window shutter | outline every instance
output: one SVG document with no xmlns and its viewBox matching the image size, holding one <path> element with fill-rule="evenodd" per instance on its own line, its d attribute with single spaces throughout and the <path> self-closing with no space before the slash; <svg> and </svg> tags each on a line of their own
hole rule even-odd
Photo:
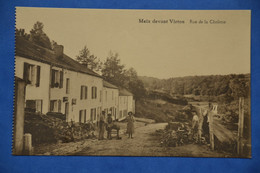
<svg viewBox="0 0 260 173">
<path fill-rule="evenodd" d="M 37 72 L 36 83 L 36 87 L 39 87 L 40 85 L 40 73 L 41 69 L 40 71 L 41 67 L 39 66 L 37 66 Z"/>
<path fill-rule="evenodd" d="M 58 112 L 61 112 L 61 100 L 58 100 Z"/>
<path fill-rule="evenodd" d="M 66 94 L 69 94 L 70 88 L 69 89 L 70 85 L 70 81 L 68 77 L 66 80 Z"/>
<path fill-rule="evenodd" d="M 84 123 L 86 123 L 86 110 L 84 110 Z"/>
<path fill-rule="evenodd" d="M 93 121 L 93 109 L 91 109 L 91 115 L 90 120 Z"/>
<path fill-rule="evenodd" d="M 23 74 L 23 78 L 26 82 L 27 84 L 28 80 L 28 74 L 29 76 L 28 72 L 29 64 L 28 63 L 24 63 L 24 69 Z"/>
<path fill-rule="evenodd" d="M 82 101 L 83 97 L 83 89 L 84 89 L 82 85 L 81 87 L 80 98 Z"/>
<path fill-rule="evenodd" d="M 94 120 L 96 120 L 96 108 L 94 108 Z"/>
<path fill-rule="evenodd" d="M 55 82 L 55 70 L 52 69 L 51 72 L 51 88 L 54 88 Z"/>
<path fill-rule="evenodd" d="M 82 110 L 80 110 L 79 113 L 79 123 L 81 123 Z"/>
<path fill-rule="evenodd" d="M 92 87 L 91 90 L 91 97 L 93 100 L 94 96 L 94 87 Z"/>
<path fill-rule="evenodd" d="M 50 111 L 53 112 L 54 110 L 54 103 L 55 105 L 54 101 L 51 100 L 50 103 Z"/>
<path fill-rule="evenodd" d="M 60 71 L 60 83 L 59 88 L 63 88 L 63 71 Z"/>
<path fill-rule="evenodd" d="M 85 99 L 87 99 L 87 98 L 88 90 L 87 92 L 88 88 L 89 87 L 85 86 Z"/>
<path fill-rule="evenodd" d="M 100 90 L 100 102 L 102 102 L 102 90 Z"/>
</svg>

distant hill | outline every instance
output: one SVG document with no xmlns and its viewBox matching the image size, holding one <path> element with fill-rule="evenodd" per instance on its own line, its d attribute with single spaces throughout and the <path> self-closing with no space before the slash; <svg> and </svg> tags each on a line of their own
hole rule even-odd
<svg viewBox="0 0 260 173">
<path fill-rule="evenodd" d="M 163 91 L 173 95 L 186 95 L 190 94 L 197 95 L 219 96 L 228 97 L 232 100 L 242 96 L 245 97 L 250 97 L 250 74 L 231 74 L 229 75 L 219 75 L 197 76 L 193 76 L 181 77 L 165 79 L 160 79 L 152 77 L 143 76 L 139 76 L 139 79 L 143 81 L 144 87 L 148 90 L 159 91 Z"/>
</svg>

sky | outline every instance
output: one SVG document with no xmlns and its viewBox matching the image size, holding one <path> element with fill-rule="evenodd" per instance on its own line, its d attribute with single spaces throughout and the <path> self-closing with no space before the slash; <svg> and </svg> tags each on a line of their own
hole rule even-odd
<svg viewBox="0 0 260 173">
<path fill-rule="evenodd" d="M 28 34 L 37 20 L 44 24 L 44 31 L 51 39 L 64 46 L 64 53 L 72 58 L 76 58 L 82 48 L 86 45 L 89 49 L 91 53 L 95 55 L 103 61 L 106 59 L 110 51 L 118 53 L 122 63 L 128 68 L 133 67 L 140 76 L 146 76 L 155 77 L 163 79 L 174 77 L 201 75 L 220 75 L 231 74 L 250 73 L 250 27 L 251 15 L 249 10 L 217 11 L 176 10 L 115 10 L 93 9 L 79 9 L 47 8 L 16 7 L 16 28 L 23 28 Z M 150 21 L 150 23 L 143 23 L 139 21 L 142 20 Z M 171 23 L 172 18 L 177 23 Z M 152 23 L 155 19 L 157 23 Z M 157 22 L 163 20 L 164 23 Z M 200 19 L 203 23 L 199 23 Z"/>
</svg>

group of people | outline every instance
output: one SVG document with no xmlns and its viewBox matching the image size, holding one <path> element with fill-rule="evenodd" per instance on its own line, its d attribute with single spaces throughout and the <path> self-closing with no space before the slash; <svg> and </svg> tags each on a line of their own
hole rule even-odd
<svg viewBox="0 0 260 173">
<path fill-rule="evenodd" d="M 204 112 L 201 112 L 200 117 L 194 109 L 192 112 L 193 117 L 192 120 L 192 135 L 195 140 L 200 143 L 201 142 L 201 138 L 202 134 L 202 132 L 205 138 L 206 142 L 209 142 L 209 128 L 208 113 L 212 108 L 211 104 L 209 104 L 209 109 L 205 109 Z"/>
<path fill-rule="evenodd" d="M 104 111 L 103 110 L 98 124 L 99 130 L 99 135 L 98 139 L 100 140 L 104 140 L 105 139 L 104 137 L 105 129 L 107 132 L 107 139 L 112 139 L 112 131 L 113 129 L 116 130 L 117 134 L 117 139 L 121 139 L 120 135 L 119 137 L 120 126 L 115 122 L 118 120 L 114 120 L 113 122 L 112 114 L 109 112 L 106 117 L 106 112 Z M 128 138 L 133 138 L 134 128 L 134 124 L 135 120 L 132 112 L 128 112 L 128 117 L 126 118 L 127 122 L 127 130 Z"/>
</svg>

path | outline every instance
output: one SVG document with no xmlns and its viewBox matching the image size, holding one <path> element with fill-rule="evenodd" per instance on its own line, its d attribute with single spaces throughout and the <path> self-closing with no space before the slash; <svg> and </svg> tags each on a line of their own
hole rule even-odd
<svg viewBox="0 0 260 173">
<path fill-rule="evenodd" d="M 96 141 L 94 145 L 90 145 L 79 152 L 75 153 L 78 155 L 110 155 L 131 156 L 147 156 L 152 155 L 155 153 L 160 152 L 161 148 L 158 143 L 157 145 L 154 141 L 154 140 L 150 134 L 154 132 L 158 129 L 163 129 L 166 125 L 166 123 L 159 123 L 155 124 L 149 124 L 145 126 L 139 127 L 135 129 L 134 137 L 133 139 L 129 139 L 126 135 L 122 135 L 122 139 L 120 140 L 115 140 L 117 139 L 110 140 Z"/>
<path fill-rule="evenodd" d="M 171 156 L 202 157 L 229 157 L 229 155 L 223 153 L 219 153 L 215 151 L 211 151 L 208 146 L 205 145 L 189 144 L 177 147 L 160 147 L 160 141 L 158 136 L 153 135 L 156 130 L 160 129 L 164 129 L 167 123 L 162 123 L 146 124 L 138 122 L 140 124 L 137 123 L 133 139 L 128 139 L 128 137 L 124 134 L 121 135 L 122 139 L 120 140 L 113 139 L 111 140 L 104 140 L 100 141 L 96 139 L 90 140 L 90 139 L 82 141 L 76 142 L 57 144 L 53 145 L 48 151 L 50 152 L 38 155 L 83 155 L 87 156 L 91 155 L 96 156 Z"/>
</svg>

